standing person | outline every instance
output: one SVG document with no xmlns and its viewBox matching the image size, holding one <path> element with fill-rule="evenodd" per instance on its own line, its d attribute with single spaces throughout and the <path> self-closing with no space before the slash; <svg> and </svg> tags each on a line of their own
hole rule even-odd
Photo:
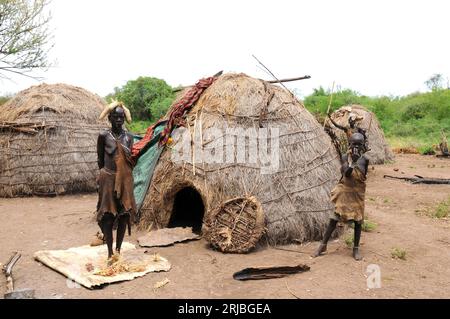
<svg viewBox="0 0 450 319">
<path fill-rule="evenodd" d="M 133 190 L 134 185 L 132 171 L 134 165 L 130 157 L 133 144 L 133 136 L 123 129 L 124 119 L 131 123 L 131 116 L 129 110 L 120 102 L 114 101 L 101 113 L 100 120 L 107 116 L 111 125 L 111 129 L 103 131 L 99 134 L 97 143 L 98 165 L 100 172 L 98 180 L 98 188 L 97 219 L 108 248 L 108 258 L 110 262 L 113 255 L 113 225 L 117 221 L 117 234 L 115 252 L 119 255 L 127 226 L 129 235 L 131 235 L 131 221 L 134 221 L 136 213 L 136 205 Z"/>
<path fill-rule="evenodd" d="M 320 245 L 312 257 L 316 257 L 327 251 L 327 244 L 338 222 L 354 222 L 354 239 L 353 256 L 355 260 L 362 260 L 359 250 L 362 223 L 364 220 L 366 177 L 368 170 L 369 161 L 364 154 L 364 136 L 359 133 L 354 133 L 349 140 L 349 153 L 341 157 L 341 179 L 331 193 L 331 200 L 335 205 L 335 209 Z"/>
</svg>

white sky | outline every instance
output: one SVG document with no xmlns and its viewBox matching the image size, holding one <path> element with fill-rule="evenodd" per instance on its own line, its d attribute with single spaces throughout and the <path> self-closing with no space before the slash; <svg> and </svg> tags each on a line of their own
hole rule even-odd
<svg viewBox="0 0 450 319">
<path fill-rule="evenodd" d="M 425 91 L 424 81 L 436 72 L 450 78 L 450 10 L 446 0 L 403 1 L 399 0 L 354 1 L 344 0 L 285 1 L 280 0 L 258 1 L 231 0 L 206 1 L 90 0 L 53 0 L 51 7 L 55 46 L 51 52 L 51 59 L 57 61 L 57 66 L 43 74 L 47 83 L 61 82 L 79 86 L 103 96 L 113 91 L 114 87 L 123 85 L 129 80 L 142 76 L 151 76 L 164 79 L 172 86 L 193 84 L 200 78 L 212 75 L 221 69 L 227 72 L 243 72 L 255 77 L 271 80 L 270 76 L 260 69 L 252 54 L 258 57 L 278 78 L 311 75 L 311 79 L 293 83 L 288 86 L 302 95 L 310 94 L 313 88 L 321 86 L 330 88 L 334 80 L 341 88 L 350 88 L 366 95 L 404 95 L 418 90 Z M 0 94 L 13 93 L 38 83 L 27 78 L 15 77 L 13 82 L 0 80 Z"/>
</svg>

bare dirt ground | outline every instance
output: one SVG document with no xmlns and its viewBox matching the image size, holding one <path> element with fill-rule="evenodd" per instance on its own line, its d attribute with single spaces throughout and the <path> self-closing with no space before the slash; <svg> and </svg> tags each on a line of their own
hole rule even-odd
<svg viewBox="0 0 450 319">
<path fill-rule="evenodd" d="M 361 249 L 365 260 L 357 262 L 351 258 L 351 252 L 344 243 L 344 236 L 330 243 L 327 254 L 313 260 L 309 256 L 319 244 L 291 245 L 281 248 L 301 251 L 305 253 L 291 252 L 274 248 L 262 247 L 247 255 L 223 254 L 210 249 L 204 240 L 178 244 L 170 247 L 149 249 L 167 258 L 173 265 L 169 272 L 151 273 L 131 281 L 114 284 L 95 290 L 78 288 L 68 285 L 65 277 L 33 260 L 33 252 L 45 249 L 64 249 L 89 243 L 98 229 L 93 217 L 96 201 L 96 194 L 45 198 L 0 199 L 0 208 L 2 224 L 0 235 L 0 261 L 5 263 L 13 251 L 18 250 L 23 256 L 13 270 L 16 289 L 35 288 L 37 298 L 294 298 L 293 293 L 300 298 L 450 298 L 450 220 L 430 218 L 424 212 L 450 196 L 450 185 L 414 185 L 398 180 L 383 179 L 383 175 L 412 176 L 416 174 L 428 177 L 450 178 L 450 160 L 418 155 L 397 155 L 396 163 L 374 167 L 369 176 L 366 199 L 366 211 L 369 219 L 379 224 L 373 232 L 363 232 Z M 293 265 L 303 262 L 311 266 L 311 271 L 279 279 L 252 281 L 237 281 L 232 278 L 233 273 L 247 267 L 282 265 Z M 381 272 L 381 288 L 367 289 L 367 266 L 371 264 L 379 265 Z M 393 248 L 406 250 L 406 260 L 394 259 L 390 256 Z M 152 289 L 155 283 L 169 278 L 170 283 L 156 290 Z M 0 295 L 5 294 L 5 278 L 0 276 Z M 137 237 L 143 234 L 135 231 L 133 235 L 125 239 L 135 244 Z"/>
</svg>

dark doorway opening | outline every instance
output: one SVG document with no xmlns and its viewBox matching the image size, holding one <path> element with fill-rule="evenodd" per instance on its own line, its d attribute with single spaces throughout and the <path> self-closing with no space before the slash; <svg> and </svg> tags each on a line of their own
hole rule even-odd
<svg viewBox="0 0 450 319">
<path fill-rule="evenodd" d="M 204 205 L 201 197 L 197 190 L 192 187 L 185 187 L 179 191 L 175 196 L 172 213 L 169 222 L 168 227 L 192 227 L 194 233 L 200 233 L 202 228 L 202 224 L 204 215 Z"/>
</svg>

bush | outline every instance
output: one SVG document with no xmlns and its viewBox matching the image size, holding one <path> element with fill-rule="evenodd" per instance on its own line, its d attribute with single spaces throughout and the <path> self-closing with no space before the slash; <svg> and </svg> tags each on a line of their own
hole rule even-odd
<svg viewBox="0 0 450 319">
<path fill-rule="evenodd" d="M 426 116 L 427 113 L 429 112 L 430 106 L 429 104 L 414 103 L 409 105 L 407 105 L 405 110 L 402 114 L 402 120 L 407 121 L 411 119 L 420 119 Z"/>
<path fill-rule="evenodd" d="M 141 135 L 145 134 L 146 131 L 148 127 L 152 125 L 154 123 L 151 121 L 145 121 L 133 120 L 132 123 L 128 124 L 126 124 L 127 129 L 131 132 L 135 134 Z"/>
<path fill-rule="evenodd" d="M 446 218 L 450 216 L 450 196 L 448 199 L 441 202 L 437 205 L 435 209 L 430 212 L 430 215 L 435 218 Z"/>
<path fill-rule="evenodd" d="M 375 230 L 377 226 L 377 224 L 369 220 L 364 220 L 364 223 L 362 225 L 362 231 L 366 232 L 370 232 Z"/>
<path fill-rule="evenodd" d="M 155 121 L 165 114 L 175 97 L 175 94 L 170 86 L 163 80 L 151 77 L 140 77 L 135 80 L 128 81 L 123 87 L 114 89 L 114 93 L 107 96 L 107 102 L 110 102 L 111 98 L 117 99 L 125 103 L 129 107 L 133 117 L 137 120 Z"/>
<path fill-rule="evenodd" d="M 406 254 L 407 254 L 405 250 L 400 248 L 394 248 L 391 253 L 391 257 L 395 259 L 407 260 L 406 259 Z"/>
<path fill-rule="evenodd" d="M 389 96 L 370 97 L 362 95 L 350 89 L 345 89 L 335 93 L 333 96 L 333 100 L 330 111 L 333 111 L 345 105 L 352 104 L 359 104 L 364 106 L 374 113 L 380 122 L 382 128 L 388 141 L 395 144 L 395 147 L 407 148 L 412 147 L 420 150 L 422 154 L 432 154 L 432 144 L 439 144 L 441 129 L 450 136 L 450 89 L 437 88 L 432 91 L 424 93 L 416 92 L 403 97 Z M 305 97 L 304 101 L 305 107 L 315 115 L 318 120 L 325 118 L 330 96 L 330 92 L 319 86 L 311 95 Z"/>
<path fill-rule="evenodd" d="M 423 155 L 435 155 L 435 150 L 434 152 L 433 146 L 420 146 L 418 149 L 419 153 Z"/>
<path fill-rule="evenodd" d="M 346 245 L 348 248 L 352 248 L 354 243 L 354 235 L 352 234 L 347 234 L 344 239 L 344 241 Z"/>
</svg>

